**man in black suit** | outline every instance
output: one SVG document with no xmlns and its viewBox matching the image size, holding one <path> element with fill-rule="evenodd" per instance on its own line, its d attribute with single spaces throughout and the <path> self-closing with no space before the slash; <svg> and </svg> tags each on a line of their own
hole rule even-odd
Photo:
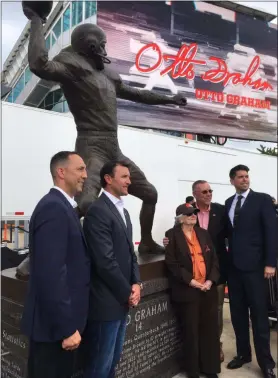
<svg viewBox="0 0 278 378">
<path fill-rule="evenodd" d="M 62 151 L 53 156 L 49 165 L 55 186 L 38 203 L 32 215 L 30 222 L 30 272 L 28 292 L 22 320 L 22 330 L 30 339 L 29 349 L 28 378 L 70 378 L 73 372 L 74 352 L 78 347 L 81 341 L 81 335 L 85 327 L 87 320 L 89 301 L 90 263 L 87 253 L 85 239 L 81 225 L 74 209 L 75 205 L 74 196 L 82 190 L 84 182 L 87 177 L 86 167 L 81 157 L 74 152 Z"/>
<path fill-rule="evenodd" d="M 219 334 L 220 341 L 223 330 L 223 308 L 225 293 L 225 287 L 227 280 L 227 253 L 225 241 L 225 207 L 220 204 L 212 202 L 212 195 L 213 191 L 209 183 L 204 180 L 198 180 L 192 184 L 192 191 L 196 201 L 194 206 L 200 210 L 197 215 L 197 221 L 196 225 L 207 230 L 211 238 L 217 254 L 219 265 L 220 277 L 217 284 L 218 298 L 218 312 Z M 222 347 L 222 343 L 220 343 L 220 361 L 224 362 L 224 355 Z M 165 247 L 168 243 L 169 239 L 167 237 L 162 240 Z"/>
<path fill-rule="evenodd" d="M 110 161 L 103 166 L 100 173 L 100 180 L 104 192 L 90 207 L 84 219 L 84 230 L 90 254 L 92 270 L 92 278 L 90 292 L 90 304 L 88 328 L 86 334 L 89 351 L 88 359 L 85 369 L 84 378 L 115 378 L 115 368 L 120 358 L 124 342 L 128 309 L 132 306 L 137 306 L 140 300 L 141 285 L 138 266 L 132 240 L 132 224 L 128 213 L 120 196 L 127 196 L 130 183 L 130 172 L 125 162 Z"/>
<path fill-rule="evenodd" d="M 230 170 L 230 181 L 236 190 L 236 194 L 228 199 L 225 204 L 228 220 L 229 254 L 229 264 L 228 281 L 231 316 L 236 337 L 237 355 L 228 365 L 228 369 L 236 369 L 251 361 L 251 352 L 249 330 L 249 309 L 251 316 L 255 348 L 257 360 L 265 378 L 275 378 L 274 370 L 275 364 L 270 351 L 270 333 L 268 319 L 266 280 L 274 276 L 277 262 L 277 226 L 275 212 L 271 198 L 268 194 L 254 192 L 250 189 L 249 168 L 243 165 L 238 165 Z"/>
</svg>

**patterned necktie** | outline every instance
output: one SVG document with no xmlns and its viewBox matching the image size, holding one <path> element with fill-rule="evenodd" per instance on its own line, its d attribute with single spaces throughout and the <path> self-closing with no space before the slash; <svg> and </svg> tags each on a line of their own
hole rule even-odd
<svg viewBox="0 0 278 378">
<path fill-rule="evenodd" d="M 233 225 L 235 228 L 237 223 L 241 207 L 241 201 L 243 197 L 242 195 L 239 195 L 237 201 L 235 208 L 234 214 Z"/>
</svg>

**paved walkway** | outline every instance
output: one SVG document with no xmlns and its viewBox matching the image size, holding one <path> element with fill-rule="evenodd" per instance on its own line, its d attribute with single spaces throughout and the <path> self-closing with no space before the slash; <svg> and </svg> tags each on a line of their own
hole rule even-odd
<svg viewBox="0 0 278 378">
<path fill-rule="evenodd" d="M 233 329 L 230 320 L 229 304 L 225 302 L 224 309 L 224 328 L 222 341 L 225 355 L 225 360 L 222 366 L 222 371 L 218 378 L 258 378 L 262 377 L 260 369 L 258 367 L 255 356 L 254 349 L 253 352 L 253 361 L 249 364 L 244 365 L 241 369 L 236 370 L 232 371 L 225 368 L 227 364 L 235 355 L 235 339 Z M 272 355 L 277 363 L 277 331 L 273 330 L 271 332 L 271 347 Z M 187 376 L 181 373 L 173 378 L 184 378 Z M 278 374 L 276 369 L 277 376 Z"/>
</svg>

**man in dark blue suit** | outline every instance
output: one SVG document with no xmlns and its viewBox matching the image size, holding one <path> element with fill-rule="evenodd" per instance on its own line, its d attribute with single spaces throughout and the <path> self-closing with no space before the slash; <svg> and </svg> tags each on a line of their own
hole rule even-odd
<svg viewBox="0 0 278 378">
<path fill-rule="evenodd" d="M 74 209 L 75 205 L 74 196 L 82 190 L 84 182 L 87 177 L 86 167 L 81 157 L 74 152 L 63 151 L 58 153 L 51 159 L 50 168 L 55 186 L 38 203 L 32 215 L 30 223 L 30 274 L 28 292 L 22 322 L 23 332 L 30 338 L 28 369 L 28 378 L 70 378 L 73 372 L 74 350 L 78 348 L 81 341 L 81 335 L 86 325 L 89 301 L 90 261 L 87 253 L 85 239 L 81 225 Z"/>
<path fill-rule="evenodd" d="M 115 368 L 120 358 L 124 342 L 128 310 L 130 306 L 136 306 L 139 302 L 141 285 L 138 266 L 132 240 L 132 224 L 128 213 L 120 196 L 127 196 L 130 183 L 130 172 L 128 167 L 124 162 L 111 161 L 104 165 L 100 173 L 100 180 L 104 192 L 90 207 L 84 219 L 84 230 L 91 259 L 92 275 L 90 294 L 90 305 L 88 327 L 85 337 L 88 341 L 89 349 L 89 356 L 87 365 L 85 369 L 85 378 L 115 378 Z"/>
<path fill-rule="evenodd" d="M 275 378 L 274 370 L 275 364 L 270 351 L 270 333 L 268 319 L 266 280 L 274 276 L 277 263 L 277 226 L 275 212 L 271 198 L 268 194 L 254 192 L 250 189 L 249 168 L 243 165 L 239 165 L 230 170 L 230 179 L 236 190 L 236 194 L 228 199 L 225 204 L 228 220 L 229 262 L 228 282 L 231 316 L 236 337 L 237 349 L 237 355 L 228 365 L 228 369 L 236 369 L 251 361 L 251 353 L 249 329 L 249 311 L 251 316 L 255 348 L 257 360 L 265 378 Z"/>
</svg>

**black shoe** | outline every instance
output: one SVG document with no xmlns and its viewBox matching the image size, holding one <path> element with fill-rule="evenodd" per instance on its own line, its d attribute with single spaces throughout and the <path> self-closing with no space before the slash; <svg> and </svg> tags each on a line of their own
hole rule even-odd
<svg viewBox="0 0 278 378">
<path fill-rule="evenodd" d="M 276 376 L 273 370 L 274 369 L 267 369 L 267 370 L 263 372 L 264 376 L 264 378 L 276 378 Z"/>
<path fill-rule="evenodd" d="M 205 374 L 206 378 L 218 378 L 218 375 L 216 374 Z"/>
<path fill-rule="evenodd" d="M 228 363 L 227 368 L 231 370 L 237 369 L 242 367 L 245 364 L 251 362 L 251 358 L 249 356 L 248 358 L 241 356 L 235 356 L 233 360 Z"/>
<path fill-rule="evenodd" d="M 190 374 L 186 376 L 189 378 L 200 378 L 199 375 L 200 374 L 191 374 L 190 376 Z"/>
</svg>

